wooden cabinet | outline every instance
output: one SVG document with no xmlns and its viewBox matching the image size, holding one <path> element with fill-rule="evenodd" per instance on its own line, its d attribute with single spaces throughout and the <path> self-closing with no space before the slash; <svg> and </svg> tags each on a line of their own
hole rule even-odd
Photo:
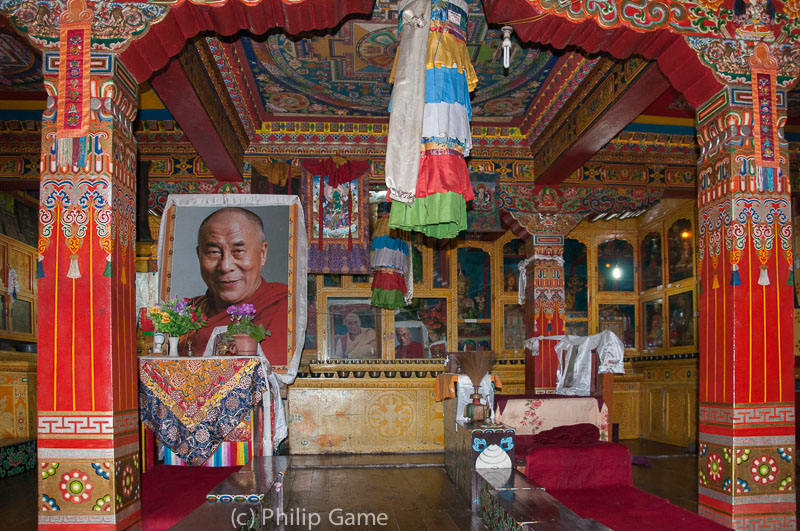
<svg viewBox="0 0 800 531">
<path fill-rule="evenodd" d="M 0 234 L 0 338 L 12 339 L 29 342 L 36 342 L 36 311 L 37 307 L 36 264 L 36 249 Z M 16 297 L 15 299 L 9 285 L 9 272 L 13 268 L 17 275 L 17 282 Z"/>
<path fill-rule="evenodd" d="M 640 362 L 642 366 L 644 404 L 642 437 L 646 439 L 681 446 L 693 446 L 697 439 L 697 359 L 659 362 Z"/>
<path fill-rule="evenodd" d="M 614 383 L 614 399 L 613 422 L 619 424 L 619 439 L 633 439 L 638 438 L 642 435 L 641 418 L 641 405 L 642 401 L 641 384 L 641 375 L 634 374 L 630 375 L 626 374 L 621 376 L 615 376 Z"/>
<path fill-rule="evenodd" d="M 32 354 L 6 351 L 0 351 L 0 439 L 7 438 L 27 438 L 36 436 L 36 413 L 37 409 L 36 394 L 36 355 Z"/>
</svg>

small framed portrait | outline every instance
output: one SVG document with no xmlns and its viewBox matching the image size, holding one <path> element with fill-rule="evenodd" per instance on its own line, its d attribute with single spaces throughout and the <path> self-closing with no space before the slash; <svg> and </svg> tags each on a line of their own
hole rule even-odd
<svg viewBox="0 0 800 531">
<path fill-rule="evenodd" d="M 192 304 L 201 307 L 208 319 L 205 327 L 180 337 L 182 345 L 192 340 L 192 351 L 198 355 L 204 351 L 216 327 L 227 326 L 231 319 L 226 310 L 233 305 L 252 304 L 257 312 L 253 320 L 263 325 L 270 334 L 259 344 L 270 363 L 279 368 L 290 363 L 302 349 L 306 320 L 307 251 L 301 206 L 298 197 L 251 194 L 193 194 L 168 196 L 159 233 L 159 258 L 160 296 L 163 301 L 188 298 Z"/>
<path fill-rule="evenodd" d="M 380 337 L 381 331 L 380 309 L 372 306 L 369 298 L 349 298 L 329 297 L 327 301 L 328 326 L 327 349 L 329 359 L 378 359 L 382 357 Z"/>
</svg>

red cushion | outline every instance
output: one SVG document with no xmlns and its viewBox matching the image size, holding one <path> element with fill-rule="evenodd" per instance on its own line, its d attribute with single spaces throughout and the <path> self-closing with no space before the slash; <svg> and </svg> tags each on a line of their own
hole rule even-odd
<svg viewBox="0 0 800 531">
<path fill-rule="evenodd" d="M 525 473 L 528 478 L 540 484 L 546 489 L 595 488 L 613 486 L 632 486 L 631 454 L 627 447 L 617 443 L 598 442 L 593 444 L 581 445 L 543 446 L 533 448 L 527 456 Z"/>
<path fill-rule="evenodd" d="M 142 493 L 141 501 L 142 525 L 143 531 L 162 531 L 170 528 L 200 505 L 206 502 L 206 494 L 231 474 L 242 467 L 203 467 L 159 465 L 143 474 L 141 479 Z"/>
<path fill-rule="evenodd" d="M 600 434 L 599 429 L 596 425 L 588 423 L 577 424 L 560 426 L 534 434 L 515 435 L 515 457 L 518 459 L 524 459 L 530 452 L 534 448 L 544 445 L 555 445 L 590 444 L 598 442 Z"/>
</svg>

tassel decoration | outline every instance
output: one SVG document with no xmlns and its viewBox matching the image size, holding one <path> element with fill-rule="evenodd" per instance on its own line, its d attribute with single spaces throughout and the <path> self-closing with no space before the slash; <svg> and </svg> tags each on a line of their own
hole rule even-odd
<svg viewBox="0 0 800 531">
<path fill-rule="evenodd" d="M 712 281 L 712 289 L 717 289 L 720 287 L 716 270 L 715 269 Z"/>
<path fill-rule="evenodd" d="M 111 255 L 107 255 L 107 263 L 106 265 L 102 276 L 108 278 L 113 278 L 113 274 L 112 261 Z"/>
<path fill-rule="evenodd" d="M 550 320 L 548 320 L 546 330 L 547 332 L 551 332 L 552 330 L 552 325 Z"/>
<path fill-rule="evenodd" d="M 56 161 L 58 166 L 60 167 L 72 164 L 73 146 L 72 138 L 57 138 L 57 150 Z"/>
<path fill-rule="evenodd" d="M 81 278 L 81 275 L 78 262 L 78 257 L 75 253 L 70 256 L 70 263 L 69 268 L 67 273 L 67 277 L 74 279 Z"/>
<path fill-rule="evenodd" d="M 44 270 L 43 267 L 43 257 L 40 255 L 38 255 L 37 264 L 37 278 L 44 278 L 45 276 Z"/>
<path fill-rule="evenodd" d="M 732 275 L 730 284 L 733 286 L 737 286 L 741 285 L 741 281 L 740 276 L 738 271 L 739 269 L 738 264 L 733 264 L 732 267 Z"/>
<path fill-rule="evenodd" d="M 123 285 L 127 285 L 127 274 L 126 267 L 123 262 L 120 280 Z"/>
<path fill-rule="evenodd" d="M 794 279 L 793 270 L 790 269 L 787 281 L 787 285 L 793 286 L 794 284 Z"/>
<path fill-rule="evenodd" d="M 762 265 L 758 280 L 758 284 L 763 286 L 767 286 L 770 285 L 770 282 L 767 270 L 767 266 L 766 265 Z"/>
<path fill-rule="evenodd" d="M 703 292 L 702 277 L 700 276 L 698 276 L 698 286 L 699 294 L 702 294 Z"/>
</svg>

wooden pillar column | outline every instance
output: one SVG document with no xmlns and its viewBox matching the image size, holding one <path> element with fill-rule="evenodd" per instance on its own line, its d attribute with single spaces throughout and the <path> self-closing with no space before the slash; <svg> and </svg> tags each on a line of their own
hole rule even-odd
<svg viewBox="0 0 800 531">
<path fill-rule="evenodd" d="M 137 83 L 113 54 L 92 53 L 88 57 L 89 35 L 80 31 L 79 24 L 70 25 L 66 36 L 63 16 L 60 51 L 44 53 L 44 74 L 49 103 L 43 118 L 40 202 L 38 350 L 38 458 L 40 467 L 38 520 L 40 528 L 127 529 L 140 521 L 140 500 L 136 346 L 135 335 L 134 245 L 136 149 L 131 126 L 136 110 Z M 82 20 L 86 11 L 70 20 Z M 67 62 L 67 71 L 58 71 Z"/>
<path fill-rule="evenodd" d="M 700 369 L 699 379 L 699 513 L 736 529 L 796 529 L 796 504 L 793 451 L 795 444 L 793 313 L 791 223 L 788 157 L 786 140 L 779 132 L 786 120 L 786 92 L 776 87 L 777 62 L 764 44 L 758 44 L 750 61 L 752 84 L 727 86 L 697 111 L 698 140 L 703 152 L 698 164 L 700 293 L 699 298 Z"/>
<path fill-rule="evenodd" d="M 564 268 L 563 259 L 564 235 L 556 235 L 534 234 L 532 238 L 532 259 L 526 268 L 526 302 L 525 311 L 526 337 L 531 337 L 563 335 L 565 331 Z M 539 346 L 539 354 L 531 356 L 530 351 L 526 350 L 527 355 L 526 366 L 526 392 L 552 392 L 555 388 L 558 363 L 554 348 L 556 341 L 542 341 Z"/>
</svg>

